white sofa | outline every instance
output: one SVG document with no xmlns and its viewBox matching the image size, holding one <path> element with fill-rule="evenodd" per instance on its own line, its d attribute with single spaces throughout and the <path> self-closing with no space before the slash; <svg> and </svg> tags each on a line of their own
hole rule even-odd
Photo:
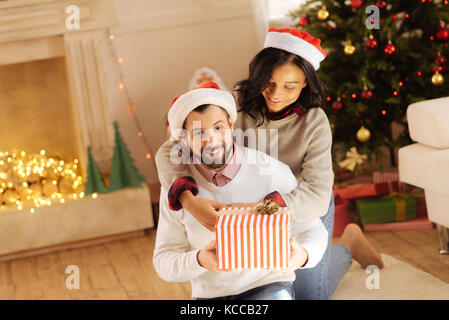
<svg viewBox="0 0 449 320">
<path fill-rule="evenodd" d="M 407 118 L 409 131 L 411 139 L 417 143 L 400 148 L 398 153 L 399 173 L 400 182 L 401 181 L 424 189 L 429 219 L 437 224 L 440 243 L 440 253 L 445 254 L 449 254 L 449 136 L 449 97 L 427 100 L 412 104 L 407 108 Z"/>
</svg>

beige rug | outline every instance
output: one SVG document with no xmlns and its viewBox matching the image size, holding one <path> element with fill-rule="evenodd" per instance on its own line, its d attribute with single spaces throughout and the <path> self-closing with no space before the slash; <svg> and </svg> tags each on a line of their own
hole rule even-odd
<svg viewBox="0 0 449 320">
<path fill-rule="evenodd" d="M 393 300 L 400 299 L 405 300 L 414 299 L 425 300 L 430 299 L 445 300 L 449 299 L 449 284 L 425 272 L 396 259 L 383 253 L 384 268 L 379 270 L 377 274 L 372 271 L 368 273 L 354 260 L 348 272 L 342 280 L 332 299 L 335 300 L 369 300 L 376 299 Z M 371 287 L 371 289 L 366 288 Z"/>
</svg>

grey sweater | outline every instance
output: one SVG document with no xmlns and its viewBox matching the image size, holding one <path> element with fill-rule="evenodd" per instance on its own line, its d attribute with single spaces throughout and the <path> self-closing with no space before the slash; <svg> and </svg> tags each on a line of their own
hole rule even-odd
<svg viewBox="0 0 449 320">
<path fill-rule="evenodd" d="M 245 146 L 256 148 L 269 154 L 289 166 L 298 181 L 298 187 L 290 193 L 282 195 L 292 215 L 292 223 L 303 223 L 308 222 L 327 213 L 329 206 L 334 178 L 331 155 L 332 136 L 328 119 L 324 111 L 320 108 L 312 108 L 304 115 L 300 117 L 294 114 L 280 120 L 266 121 L 260 126 L 256 127 L 257 121 L 240 112 L 235 127 L 243 130 L 256 129 L 256 145 L 250 141 L 245 140 Z M 158 174 L 163 189 L 168 190 L 171 184 L 178 178 L 189 174 L 189 165 L 174 165 L 170 160 L 170 150 L 177 142 L 167 140 L 159 149 L 156 154 L 156 162 L 159 169 Z M 272 134 L 277 131 L 277 138 Z M 262 131 L 257 129 L 266 129 Z"/>
</svg>

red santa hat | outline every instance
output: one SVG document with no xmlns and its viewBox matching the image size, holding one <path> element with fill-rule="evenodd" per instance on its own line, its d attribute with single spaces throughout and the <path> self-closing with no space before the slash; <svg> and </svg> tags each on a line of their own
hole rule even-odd
<svg viewBox="0 0 449 320">
<path fill-rule="evenodd" d="M 264 48 L 271 47 L 281 49 L 300 56 L 312 64 L 315 70 L 319 70 L 320 63 L 327 55 L 325 51 L 320 47 L 321 40 L 312 36 L 306 32 L 296 29 L 285 28 L 283 29 L 277 29 L 273 27 L 270 27 L 264 43 Z"/>
<path fill-rule="evenodd" d="M 227 112 L 234 123 L 237 119 L 237 112 L 234 98 L 230 92 L 223 90 L 214 82 L 206 82 L 196 88 L 189 91 L 180 96 L 177 97 L 173 100 L 172 105 L 168 113 L 168 120 L 171 132 L 176 132 L 176 130 L 182 130 L 185 120 L 191 111 L 192 111 L 197 107 L 204 104 L 212 104 L 221 107 Z"/>
</svg>

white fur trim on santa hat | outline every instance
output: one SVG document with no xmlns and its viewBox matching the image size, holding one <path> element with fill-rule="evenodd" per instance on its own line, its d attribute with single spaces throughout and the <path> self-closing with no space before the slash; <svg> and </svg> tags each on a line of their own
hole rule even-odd
<svg viewBox="0 0 449 320">
<path fill-rule="evenodd" d="M 204 104 L 212 104 L 223 108 L 229 115 L 233 123 L 235 123 L 237 119 L 237 112 L 234 97 L 227 91 L 211 88 L 199 88 L 187 92 L 179 97 L 173 104 L 168 113 L 168 120 L 171 132 L 176 136 L 176 133 L 183 129 L 183 125 L 188 115 L 197 107 Z"/>
<path fill-rule="evenodd" d="M 304 40 L 289 33 L 285 32 L 274 32 L 268 32 L 265 40 L 264 47 L 265 48 L 271 47 L 281 49 L 300 56 L 306 60 L 311 63 L 315 70 L 319 70 L 320 63 L 325 57 L 315 46 Z"/>
</svg>

